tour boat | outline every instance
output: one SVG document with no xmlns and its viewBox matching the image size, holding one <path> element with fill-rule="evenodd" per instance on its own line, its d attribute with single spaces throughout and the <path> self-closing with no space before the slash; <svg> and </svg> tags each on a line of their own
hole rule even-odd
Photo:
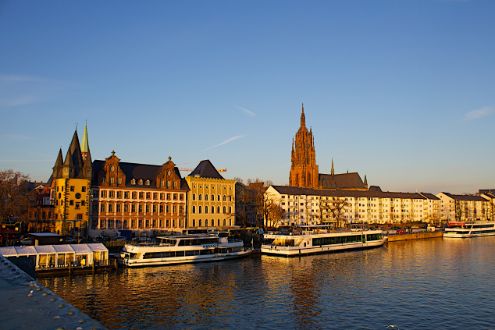
<svg viewBox="0 0 495 330">
<path fill-rule="evenodd" d="M 263 243 L 261 249 L 261 253 L 264 254 L 288 257 L 322 253 L 328 253 L 356 249 L 362 249 L 380 247 L 385 243 L 387 239 L 381 230 L 369 230 L 355 231 L 331 232 L 320 232 L 322 231 L 303 232 L 300 234 L 265 234 Z"/>
<path fill-rule="evenodd" d="M 125 244 L 121 256 L 121 260 L 124 266 L 132 267 L 153 266 L 176 264 L 226 260 L 246 256 L 253 251 L 250 249 L 245 249 L 242 240 L 231 239 L 218 234 L 198 234 L 194 235 L 168 236 L 157 237 L 158 244 Z"/>
<path fill-rule="evenodd" d="M 443 237 L 448 238 L 466 238 L 486 236 L 491 236 L 495 235 L 495 222 L 471 222 L 467 223 L 461 222 L 451 222 L 445 230 Z"/>
</svg>

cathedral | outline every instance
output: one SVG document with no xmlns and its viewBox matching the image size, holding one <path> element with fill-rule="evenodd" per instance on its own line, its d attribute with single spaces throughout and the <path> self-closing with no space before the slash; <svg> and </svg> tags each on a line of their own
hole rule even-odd
<svg viewBox="0 0 495 330">
<path fill-rule="evenodd" d="M 356 172 L 339 174 L 335 174 L 333 160 L 330 174 L 319 173 L 318 165 L 316 163 L 316 156 L 313 132 L 311 128 L 309 130 L 306 126 L 306 122 L 304 109 L 304 105 L 302 105 L 300 120 L 300 126 L 292 142 L 291 161 L 291 165 L 289 181 L 289 186 L 299 187 L 329 189 L 364 190 L 368 190 L 368 186 L 366 176 L 363 182 L 360 175 Z"/>
</svg>

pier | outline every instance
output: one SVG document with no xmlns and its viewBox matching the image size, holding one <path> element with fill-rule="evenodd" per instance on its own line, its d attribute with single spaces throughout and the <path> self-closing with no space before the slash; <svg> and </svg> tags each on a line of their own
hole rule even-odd
<svg viewBox="0 0 495 330">
<path fill-rule="evenodd" d="M 389 235 L 388 238 L 388 242 L 392 242 L 410 240 L 428 239 L 433 238 L 439 238 L 443 237 L 443 232 L 416 232 L 418 233 L 399 234 L 393 235 Z"/>
<path fill-rule="evenodd" d="M 22 328 L 29 329 L 106 329 L 103 325 L 88 316 L 45 287 L 40 284 L 4 257 L 0 255 L 0 290 L 1 294 L 0 305 L 0 327 L 5 330 L 10 329 L 18 329 Z"/>
</svg>

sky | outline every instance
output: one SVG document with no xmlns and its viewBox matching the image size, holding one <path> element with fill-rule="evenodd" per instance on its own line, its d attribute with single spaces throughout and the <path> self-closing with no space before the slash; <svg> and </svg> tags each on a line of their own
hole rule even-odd
<svg viewBox="0 0 495 330">
<path fill-rule="evenodd" d="M 179 168 L 194 168 L 202 159 L 210 159 L 217 168 L 227 168 L 226 178 L 257 178 L 288 185 L 291 141 L 298 128 L 301 103 L 304 102 L 307 126 L 311 126 L 315 137 L 317 163 L 322 173 L 328 173 L 333 157 L 336 172 L 356 171 L 383 190 L 472 193 L 481 188 L 495 188 L 495 155 L 493 142 L 495 123 L 495 1 L 487 0 L 196 1 L 0 1 L 0 168 L 20 171 L 37 180 L 47 180 L 60 147 L 65 154 L 76 126 L 80 136 L 87 121 L 92 159 L 105 159 L 114 150 L 122 161 L 162 165 L 170 155 Z"/>
</svg>

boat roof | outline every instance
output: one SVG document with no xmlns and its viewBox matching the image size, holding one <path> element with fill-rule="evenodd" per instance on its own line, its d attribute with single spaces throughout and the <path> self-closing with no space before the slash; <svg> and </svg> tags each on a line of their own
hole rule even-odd
<svg viewBox="0 0 495 330">
<path fill-rule="evenodd" d="M 156 238 L 161 239 L 170 239 L 174 240 L 179 239 L 189 239 L 208 238 L 218 238 L 218 235 L 214 234 L 188 234 L 190 235 L 164 236 L 159 236 Z"/>
<path fill-rule="evenodd" d="M 51 245 L 25 246 L 14 246 L 0 247 L 0 254 L 6 257 L 12 257 L 29 256 L 41 254 L 73 253 L 78 254 L 86 254 L 96 252 L 104 252 L 109 250 L 101 243 L 89 243 L 87 244 L 73 244 Z"/>
<path fill-rule="evenodd" d="M 291 238 L 310 237 L 334 236 L 360 235 L 364 233 L 368 234 L 383 233 L 383 231 L 381 230 L 372 230 L 356 231 L 352 230 L 354 231 L 341 231 L 317 233 L 312 233 L 292 234 L 286 234 L 272 233 L 266 234 L 263 236 L 268 237 L 272 236 L 277 237 Z"/>
</svg>

